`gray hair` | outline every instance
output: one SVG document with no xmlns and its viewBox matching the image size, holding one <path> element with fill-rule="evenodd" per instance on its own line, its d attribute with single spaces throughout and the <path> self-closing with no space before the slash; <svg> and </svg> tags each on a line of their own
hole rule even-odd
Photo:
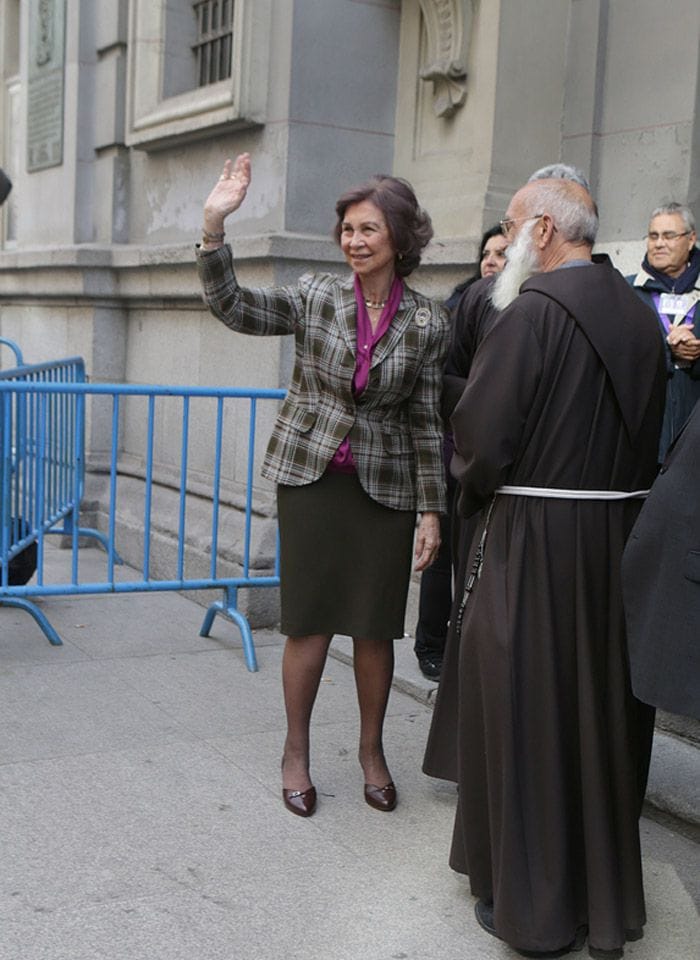
<svg viewBox="0 0 700 960">
<path fill-rule="evenodd" d="M 557 229 L 564 240 L 573 243 L 584 243 L 591 246 L 595 243 L 598 226 L 598 217 L 596 207 L 588 191 L 583 194 L 564 180 L 556 181 L 549 178 L 532 182 L 527 192 L 527 204 L 533 216 L 546 213 L 551 216 Z"/>
<path fill-rule="evenodd" d="M 652 211 L 650 215 L 650 221 L 657 216 L 664 215 L 679 215 L 683 220 L 686 230 L 694 233 L 696 229 L 695 220 L 692 212 L 688 206 L 675 202 L 671 202 L 659 206 Z"/>
<path fill-rule="evenodd" d="M 527 182 L 546 179 L 554 179 L 569 180 L 577 183 L 590 193 L 589 183 L 581 170 L 575 166 L 562 163 L 555 163 L 539 168 L 529 177 Z"/>
</svg>

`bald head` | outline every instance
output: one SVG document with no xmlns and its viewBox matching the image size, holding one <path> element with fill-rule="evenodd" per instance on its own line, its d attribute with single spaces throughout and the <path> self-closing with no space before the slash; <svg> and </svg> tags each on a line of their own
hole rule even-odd
<svg viewBox="0 0 700 960">
<path fill-rule="evenodd" d="M 559 179 L 570 180 L 579 183 L 590 193 L 590 186 L 585 176 L 581 170 L 575 166 L 558 162 L 542 167 L 537 170 L 528 178 L 528 182 L 545 179 Z"/>
<path fill-rule="evenodd" d="M 548 215 L 559 235 L 560 240 L 570 244 L 592 247 L 597 236 L 598 220 L 596 206 L 589 192 L 580 184 L 572 180 L 552 179 L 541 179 L 529 182 L 516 193 L 509 208 L 517 207 L 524 211 L 524 216 L 529 217 Z"/>
<path fill-rule="evenodd" d="M 597 233 L 598 219 L 595 204 L 586 188 L 573 180 L 555 178 L 530 181 L 516 193 L 509 204 L 505 220 L 508 226 L 508 245 L 506 266 L 495 282 L 491 296 L 492 301 L 499 311 L 505 309 L 516 297 L 523 282 L 536 272 L 549 272 L 571 261 L 590 260 L 592 247 Z"/>
</svg>

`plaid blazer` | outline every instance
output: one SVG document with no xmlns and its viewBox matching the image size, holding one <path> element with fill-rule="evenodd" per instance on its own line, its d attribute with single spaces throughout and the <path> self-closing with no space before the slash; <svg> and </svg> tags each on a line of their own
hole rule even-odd
<svg viewBox="0 0 700 960">
<path fill-rule="evenodd" d="M 304 274 L 296 284 L 263 290 L 239 287 L 234 273 L 231 249 L 228 245 L 214 251 L 198 252 L 198 268 L 207 305 L 231 330 L 252 335 L 295 335 L 296 357 L 292 379 L 269 440 L 262 475 L 278 483 L 295 486 L 309 484 L 321 477 L 341 442 L 348 434 L 361 485 L 374 500 L 395 509 L 446 512 L 446 496 L 439 408 L 443 366 L 450 339 L 450 317 L 442 307 L 405 286 L 398 312 L 388 330 L 374 347 L 367 389 L 355 400 L 352 390 L 356 350 L 356 306 L 352 276 L 346 280 L 330 274 Z"/>
</svg>

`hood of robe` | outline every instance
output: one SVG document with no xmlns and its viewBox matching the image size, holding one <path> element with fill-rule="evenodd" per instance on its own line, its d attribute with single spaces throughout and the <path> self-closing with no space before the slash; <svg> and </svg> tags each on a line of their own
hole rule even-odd
<svg viewBox="0 0 700 960">
<path fill-rule="evenodd" d="M 592 264 L 563 268 L 533 276 L 522 285 L 520 292 L 535 291 L 557 302 L 572 318 L 582 330 L 607 371 L 629 435 L 633 440 L 637 436 L 659 375 L 664 375 L 664 352 L 656 314 L 634 292 L 606 255 L 594 255 Z"/>
</svg>

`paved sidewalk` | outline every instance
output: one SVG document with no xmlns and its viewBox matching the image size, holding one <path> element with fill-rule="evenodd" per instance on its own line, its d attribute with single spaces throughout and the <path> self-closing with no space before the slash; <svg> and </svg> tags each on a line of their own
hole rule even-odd
<svg viewBox="0 0 700 960">
<path fill-rule="evenodd" d="M 516 955 L 477 927 L 466 880 L 450 871 L 446 863 L 455 799 L 454 786 L 424 778 L 419 769 L 432 709 L 415 697 L 431 689 L 413 669 L 409 639 L 396 643 L 402 683 L 417 683 L 411 694 L 395 688 L 390 699 L 386 744 L 401 803 L 392 815 L 373 811 L 362 800 L 362 776 L 356 760 L 357 716 L 351 669 L 345 661 L 346 641 L 339 640 L 327 665 L 313 722 L 313 773 L 320 796 L 318 813 L 308 821 L 291 816 L 281 804 L 279 765 L 284 726 L 280 687 L 281 639 L 270 630 L 255 633 L 260 673 L 247 672 L 235 627 L 219 620 L 210 639 L 198 637 L 204 609 L 178 594 L 155 594 L 46 600 L 41 603 L 65 644 L 52 649 L 29 616 L 13 608 L 0 608 L 0 823 L 0 960 L 481 960 L 515 960 Z M 628 960 L 696 960 L 700 938 L 700 846 L 646 818 L 642 824 L 649 920 L 645 939 L 626 948 Z M 85 549 L 80 556 L 89 564 L 97 552 Z"/>
</svg>

